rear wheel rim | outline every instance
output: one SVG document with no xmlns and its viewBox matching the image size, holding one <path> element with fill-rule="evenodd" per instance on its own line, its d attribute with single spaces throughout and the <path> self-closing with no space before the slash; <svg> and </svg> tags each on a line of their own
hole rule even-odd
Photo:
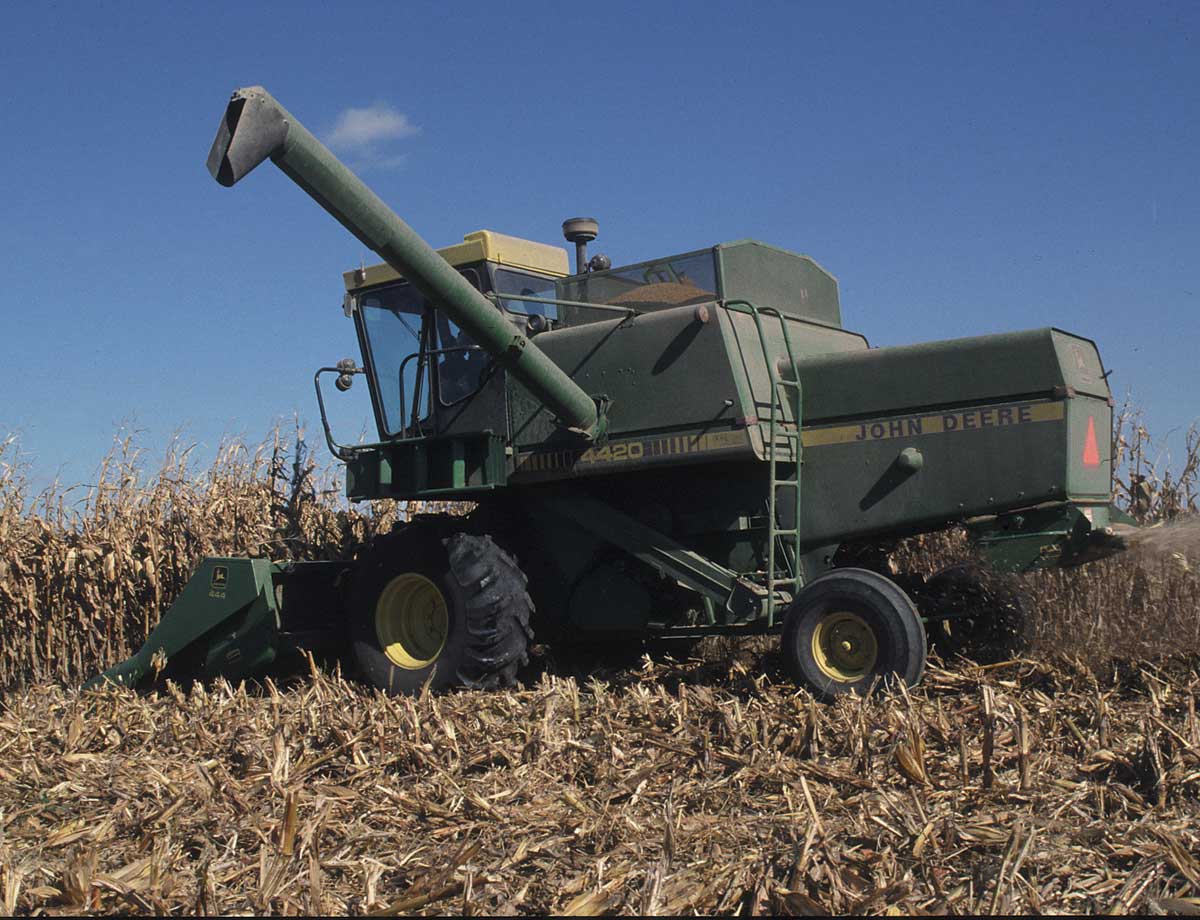
<svg viewBox="0 0 1200 920">
<path fill-rule="evenodd" d="M 813 659 L 822 673 L 830 679 L 844 683 L 857 682 L 873 672 L 878 658 L 878 643 L 874 631 L 862 617 L 850 611 L 834 611 L 824 615 L 817 623 L 813 633 L 812 646 Z"/>
<path fill-rule="evenodd" d="M 391 579 L 381 592 L 375 607 L 375 627 L 380 649 L 392 664 L 408 670 L 420 670 L 435 662 L 444 648 L 449 632 L 449 613 L 445 597 L 435 583 L 419 573 L 404 573 Z"/>
</svg>

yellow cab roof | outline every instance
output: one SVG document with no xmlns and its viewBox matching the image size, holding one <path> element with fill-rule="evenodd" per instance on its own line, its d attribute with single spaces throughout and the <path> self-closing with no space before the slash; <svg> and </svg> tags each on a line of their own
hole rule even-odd
<svg viewBox="0 0 1200 920">
<path fill-rule="evenodd" d="M 465 235 L 462 243 L 436 250 L 451 265 L 457 267 L 481 261 L 489 261 L 507 267 L 561 278 L 569 273 L 568 256 L 564 248 L 518 238 L 488 230 L 480 230 Z M 351 292 L 385 282 L 397 280 L 403 277 L 385 262 L 345 272 L 343 276 L 346 290 Z"/>
</svg>

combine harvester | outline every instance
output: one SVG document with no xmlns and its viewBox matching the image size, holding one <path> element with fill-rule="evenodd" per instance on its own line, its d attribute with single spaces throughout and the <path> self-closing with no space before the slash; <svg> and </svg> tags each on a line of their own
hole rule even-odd
<svg viewBox="0 0 1200 920">
<path fill-rule="evenodd" d="M 1013 641 L 1024 605 L 1011 589 L 991 590 L 981 570 L 959 567 L 926 579 L 892 571 L 885 550 L 900 537 L 965 524 L 983 559 L 1002 571 L 1075 565 L 1122 549 L 1119 527 L 1130 522 L 1110 505 L 1112 399 L 1097 348 L 1088 340 L 1053 328 L 871 350 L 863 336 L 842 328 L 837 281 L 812 259 L 748 239 L 613 269 L 604 256 L 586 257 L 597 223 L 575 218 L 562 226 L 578 257 L 572 275 L 563 249 L 482 231 L 441 252 L 433 250 L 262 88 L 234 93 L 208 158 L 208 169 L 222 186 L 232 186 L 268 158 L 385 263 L 346 273 L 344 306 L 363 355 L 317 371 L 317 396 L 330 449 L 345 465 L 348 498 L 476 502 L 470 516 L 421 515 L 377 540 L 353 563 L 277 563 L 256 559 L 207 558 L 137 655 L 91 682 L 251 676 L 297 648 L 345 656 L 364 679 L 390 692 L 510 685 L 526 659 L 534 627 L 551 641 L 626 643 L 780 631 L 784 661 L 796 680 L 824 699 L 898 677 L 913 685 L 926 665 L 927 631 L 958 647 Z M 379 443 L 345 446 L 331 437 L 320 384 L 326 374 L 346 391 L 360 374 L 371 394 Z"/>
</svg>

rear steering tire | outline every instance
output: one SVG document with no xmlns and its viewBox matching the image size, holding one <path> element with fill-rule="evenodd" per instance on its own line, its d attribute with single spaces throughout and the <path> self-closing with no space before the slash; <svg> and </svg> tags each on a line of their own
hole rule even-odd
<svg viewBox="0 0 1200 920">
<path fill-rule="evenodd" d="M 526 579 L 514 559 L 487 536 L 455 533 L 445 536 L 439 527 L 417 522 L 377 539 L 364 559 L 355 578 L 350 601 L 350 647 L 363 679 L 391 694 L 414 694 L 427 685 L 434 692 L 458 686 L 489 689 L 513 685 L 518 669 L 527 663 L 533 606 L 526 589 Z"/>
<path fill-rule="evenodd" d="M 849 568 L 833 570 L 809 582 L 801 591 L 787 612 L 781 642 L 784 662 L 792 677 L 825 702 L 852 691 L 865 696 L 876 684 L 885 685 L 900 679 L 910 686 L 920 681 L 926 663 L 926 635 L 920 615 L 907 594 L 889 578 L 865 569 Z"/>
</svg>

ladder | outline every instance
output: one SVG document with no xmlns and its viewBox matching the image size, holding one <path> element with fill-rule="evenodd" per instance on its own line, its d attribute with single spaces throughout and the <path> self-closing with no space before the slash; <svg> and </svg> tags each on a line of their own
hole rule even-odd
<svg viewBox="0 0 1200 920">
<path fill-rule="evenodd" d="M 803 578 L 799 563 L 799 551 L 801 508 L 802 424 L 802 388 L 793 345 L 785 316 L 773 308 L 759 308 L 747 300 L 726 301 L 725 307 L 753 316 L 770 384 L 770 409 L 769 424 L 764 446 L 768 456 L 768 520 L 767 565 L 765 575 L 767 627 L 774 627 L 779 602 L 787 603 L 799 593 Z M 786 369 L 791 375 L 781 374 L 777 362 L 772 360 L 764 326 L 764 316 L 779 320 L 786 353 Z M 794 503 L 791 527 L 780 527 L 778 516 L 780 490 L 790 490 Z M 781 451 L 792 461 L 790 475 L 780 475 L 778 456 Z M 792 404 L 792 423 L 787 422 L 784 401 L 790 397 Z"/>
</svg>

